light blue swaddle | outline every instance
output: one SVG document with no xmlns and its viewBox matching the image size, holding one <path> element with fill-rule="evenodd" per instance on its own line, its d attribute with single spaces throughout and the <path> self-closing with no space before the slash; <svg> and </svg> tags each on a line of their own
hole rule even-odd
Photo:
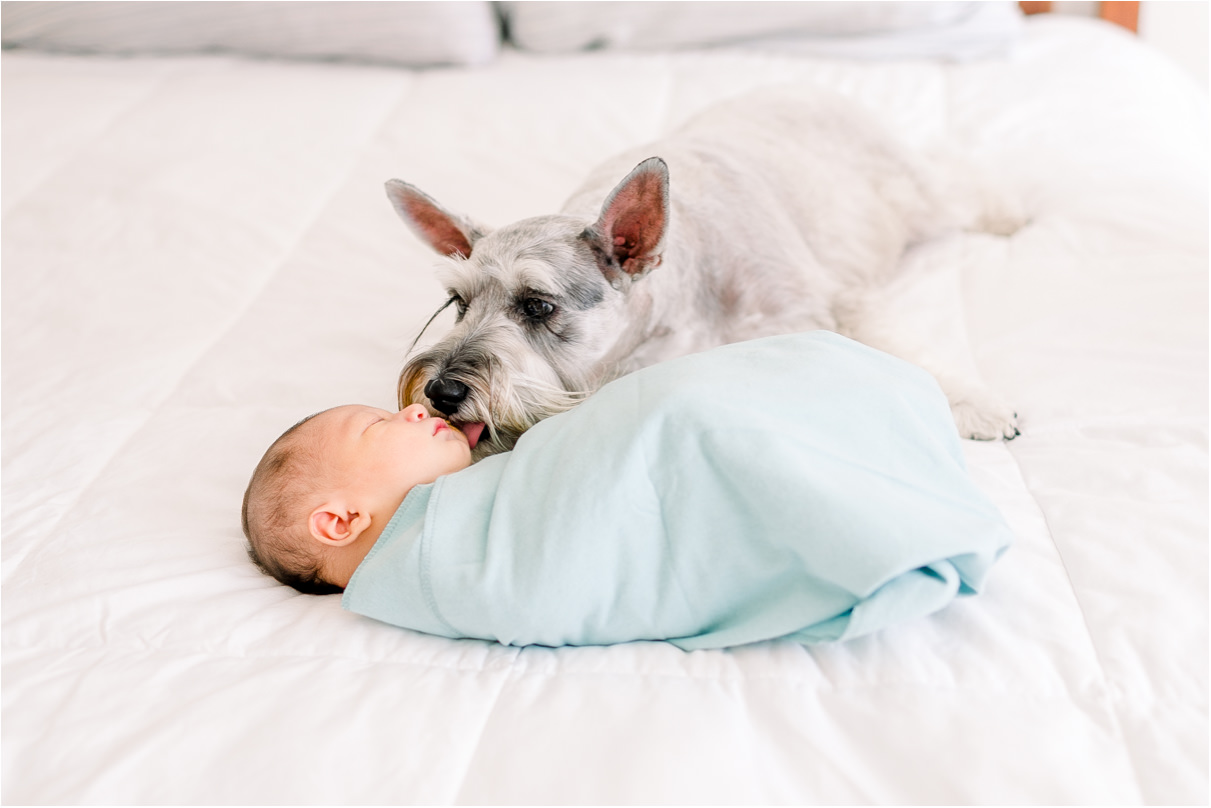
<svg viewBox="0 0 1211 808">
<path fill-rule="evenodd" d="M 969 478 L 946 400 L 930 375 L 913 366 L 827 331 L 729 345 L 648 368 L 608 384 L 577 408 L 542 422 L 525 434 L 514 450 L 412 490 L 350 582 L 341 602 L 345 608 L 390 623 L 438 635 L 487 639 L 514 645 L 593 645 L 666 639 L 685 649 L 732 646 L 781 637 L 810 643 L 851 638 L 939 610 L 957 595 L 975 593 L 1012 536 L 998 511 Z"/>
</svg>

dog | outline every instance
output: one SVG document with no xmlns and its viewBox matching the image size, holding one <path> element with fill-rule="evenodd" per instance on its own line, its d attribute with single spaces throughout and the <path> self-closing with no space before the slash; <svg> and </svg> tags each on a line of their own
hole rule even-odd
<svg viewBox="0 0 1211 808">
<path fill-rule="evenodd" d="M 927 364 L 904 338 L 884 328 L 868 294 L 892 278 L 907 247 L 961 228 L 1009 233 L 1017 226 L 995 205 L 984 204 L 979 189 L 956 192 L 953 179 L 904 147 L 853 102 L 820 90 L 756 92 L 709 107 L 667 138 L 610 159 L 591 173 L 558 214 L 530 218 L 493 230 L 447 210 L 413 185 L 389 180 L 386 191 L 396 212 L 418 237 L 446 259 L 438 269 L 458 318 L 450 333 L 406 362 L 398 382 L 399 404 L 423 403 L 469 433 L 477 459 L 508 449 L 538 421 L 569 408 L 613 378 L 672 357 L 772 334 L 827 328 L 919 364 Z M 947 396 L 960 434 L 973 439 L 1011 439 L 1018 434 L 1016 414 L 975 381 L 929 366 Z M 755 409 L 779 405 L 747 389 Z"/>
</svg>

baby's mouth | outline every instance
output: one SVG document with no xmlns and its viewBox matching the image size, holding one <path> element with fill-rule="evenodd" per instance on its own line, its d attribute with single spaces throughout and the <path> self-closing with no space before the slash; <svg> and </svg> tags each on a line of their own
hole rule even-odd
<svg viewBox="0 0 1211 808">
<path fill-rule="evenodd" d="M 452 423 L 450 424 L 456 428 L 464 434 L 468 441 L 469 448 L 474 449 L 486 425 L 482 422 L 458 423 Z"/>
</svg>

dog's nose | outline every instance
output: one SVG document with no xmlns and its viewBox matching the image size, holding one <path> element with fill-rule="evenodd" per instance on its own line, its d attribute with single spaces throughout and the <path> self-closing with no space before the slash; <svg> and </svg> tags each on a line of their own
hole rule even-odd
<svg viewBox="0 0 1211 808">
<path fill-rule="evenodd" d="M 446 415 L 453 415 L 467 396 L 470 389 L 464 384 L 455 380 L 439 378 L 429 381 L 424 388 L 424 393 L 432 402 L 434 407 Z"/>
</svg>

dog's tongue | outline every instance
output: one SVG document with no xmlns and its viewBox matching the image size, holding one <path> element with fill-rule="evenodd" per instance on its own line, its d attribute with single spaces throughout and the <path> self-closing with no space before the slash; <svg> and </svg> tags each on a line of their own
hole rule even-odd
<svg viewBox="0 0 1211 808">
<path fill-rule="evenodd" d="M 467 439 L 470 448 L 474 449 L 485 427 L 483 422 L 459 424 L 459 429 L 463 432 Z"/>
</svg>

